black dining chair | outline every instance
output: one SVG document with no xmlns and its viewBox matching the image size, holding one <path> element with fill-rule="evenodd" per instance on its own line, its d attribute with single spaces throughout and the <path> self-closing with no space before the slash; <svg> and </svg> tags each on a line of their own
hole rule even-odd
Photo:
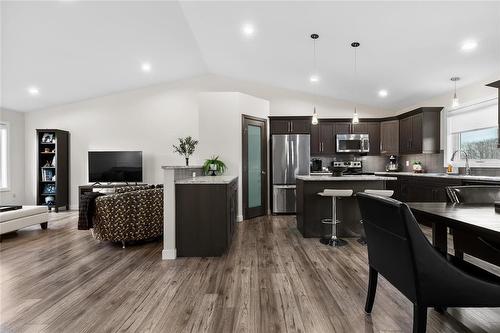
<svg viewBox="0 0 500 333">
<path fill-rule="evenodd" d="M 446 188 L 446 192 L 448 197 L 452 203 L 459 203 L 482 204 L 492 204 L 496 201 L 500 201 L 500 186 L 494 185 L 473 185 L 471 186 L 452 186 Z"/>
<path fill-rule="evenodd" d="M 455 256 L 461 259 L 464 257 L 464 252 L 484 260 L 491 262 L 500 262 L 500 242 L 497 240 L 484 239 L 460 230 L 452 230 Z M 449 200 L 453 203 L 460 204 L 493 204 L 497 201 L 500 201 L 500 186 L 492 185 L 474 185 L 470 186 L 453 186 L 445 188 Z"/>
<path fill-rule="evenodd" d="M 375 297 L 379 272 L 385 278 L 414 304 L 413 321 L 413 333 L 426 332 L 427 308 L 443 309 L 447 307 L 500 307 L 500 277 L 490 273 L 478 267 L 449 255 L 444 256 L 431 245 L 423 233 L 408 206 L 402 202 L 389 198 L 385 198 L 364 193 L 358 193 L 357 197 L 362 215 L 367 240 L 369 264 L 369 280 L 365 311 L 371 313 Z"/>
</svg>

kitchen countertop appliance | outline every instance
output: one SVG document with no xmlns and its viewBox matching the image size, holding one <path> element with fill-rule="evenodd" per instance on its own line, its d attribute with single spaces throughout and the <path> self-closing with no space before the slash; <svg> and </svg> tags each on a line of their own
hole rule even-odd
<svg viewBox="0 0 500 333">
<path fill-rule="evenodd" d="M 272 173 L 272 182 L 273 213 L 296 213 L 296 175 L 309 175 L 310 171 L 310 135 L 301 134 L 291 135 L 272 135 L 272 158 L 273 162 Z"/>
<path fill-rule="evenodd" d="M 311 172 L 321 172 L 323 169 L 322 164 L 322 160 L 317 158 L 313 158 L 311 161 Z"/>
<path fill-rule="evenodd" d="M 337 153 L 368 153 L 370 148 L 369 143 L 369 134 L 337 134 L 336 139 L 336 149 Z"/>
<path fill-rule="evenodd" d="M 398 160 L 397 156 L 393 155 L 392 154 L 389 158 L 389 162 L 386 166 L 386 171 L 398 171 L 399 169 Z"/>
</svg>

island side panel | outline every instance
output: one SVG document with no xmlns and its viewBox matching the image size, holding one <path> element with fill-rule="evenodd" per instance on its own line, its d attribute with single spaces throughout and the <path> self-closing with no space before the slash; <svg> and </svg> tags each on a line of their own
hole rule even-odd
<svg viewBox="0 0 500 333">
<path fill-rule="evenodd" d="M 332 202 L 331 197 L 322 197 L 316 194 L 326 189 L 352 189 L 354 193 L 362 192 L 366 189 L 385 189 L 385 181 L 381 180 L 365 181 L 344 180 L 320 181 L 307 181 L 299 180 L 301 189 L 297 191 L 297 201 L 298 205 L 302 205 L 300 214 L 297 217 L 297 227 L 303 236 L 307 238 L 311 237 L 318 238 L 323 236 L 324 231 L 324 227 L 329 228 L 330 226 L 323 226 L 320 219 L 327 218 L 331 218 L 332 212 Z M 342 222 L 336 226 L 339 237 L 359 237 L 361 229 L 360 221 L 361 217 L 358 204 L 355 196 L 347 198 L 342 198 L 337 200 L 337 218 Z"/>
</svg>

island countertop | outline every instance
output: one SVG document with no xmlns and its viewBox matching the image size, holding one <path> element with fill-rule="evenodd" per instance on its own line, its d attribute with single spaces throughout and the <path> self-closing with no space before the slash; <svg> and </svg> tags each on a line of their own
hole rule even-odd
<svg viewBox="0 0 500 333">
<path fill-rule="evenodd" d="M 178 184 L 228 184 L 238 178 L 235 176 L 199 176 L 197 177 L 192 177 L 179 180 L 176 180 L 175 182 L 176 186 Z"/>
<path fill-rule="evenodd" d="M 297 179 L 305 181 L 395 181 L 398 179 L 395 177 L 380 176 L 372 175 L 345 175 L 338 177 L 334 177 L 330 175 L 304 175 L 302 176 L 296 176 Z"/>
</svg>

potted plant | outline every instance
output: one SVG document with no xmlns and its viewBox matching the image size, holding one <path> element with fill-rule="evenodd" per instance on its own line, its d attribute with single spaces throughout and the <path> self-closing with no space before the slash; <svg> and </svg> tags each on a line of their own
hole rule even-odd
<svg viewBox="0 0 500 333">
<path fill-rule="evenodd" d="M 413 171 L 416 173 L 422 173 L 423 171 L 423 169 L 421 161 L 414 161 L 413 164 Z"/>
<path fill-rule="evenodd" d="M 206 160 L 203 166 L 204 173 L 208 175 L 209 173 L 211 176 L 215 176 L 218 174 L 222 174 L 226 171 L 227 167 L 223 161 L 219 160 L 219 156 L 214 157 L 214 156 L 211 158 Z"/>
<path fill-rule="evenodd" d="M 173 145 L 174 151 L 181 155 L 185 157 L 186 165 L 187 167 L 189 164 L 189 157 L 194 153 L 196 145 L 198 144 L 198 140 L 193 140 L 191 136 L 190 136 L 183 138 L 179 138 L 179 146 Z"/>
</svg>

